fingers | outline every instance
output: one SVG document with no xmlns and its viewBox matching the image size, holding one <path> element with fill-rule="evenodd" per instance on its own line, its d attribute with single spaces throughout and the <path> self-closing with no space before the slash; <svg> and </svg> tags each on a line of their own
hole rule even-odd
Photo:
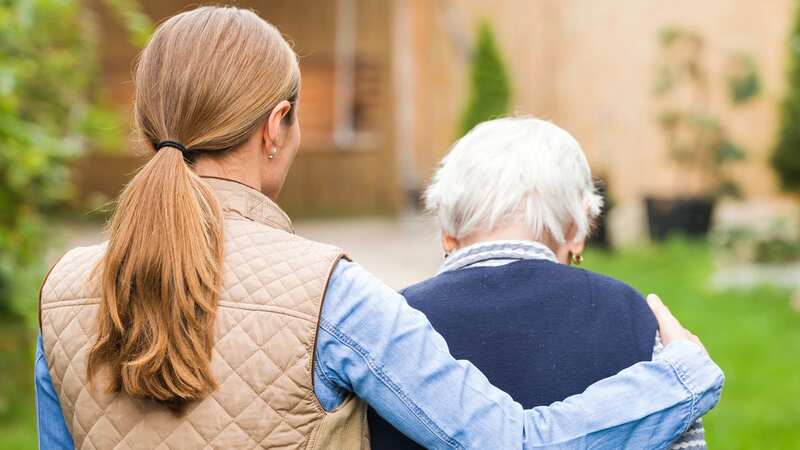
<svg viewBox="0 0 800 450">
<path fill-rule="evenodd" d="M 657 295 L 652 293 L 647 295 L 646 299 L 649 306 L 653 312 L 656 316 L 658 318 L 662 312 L 662 311 L 665 306 Z"/>
<path fill-rule="evenodd" d="M 654 294 L 647 295 L 647 302 L 654 314 L 658 322 L 662 343 L 666 346 L 675 341 L 680 340 L 687 340 L 696 344 L 706 350 L 699 338 L 690 332 L 682 326 L 678 319 L 674 317 L 666 305 L 662 302 L 658 296 Z"/>
<path fill-rule="evenodd" d="M 690 341 L 691 341 L 698 345 L 707 353 L 708 353 L 707 349 L 704 346 L 698 336 L 695 335 L 690 332 L 689 331 L 690 337 Z"/>
<path fill-rule="evenodd" d="M 677 331 L 678 328 L 683 329 L 682 325 L 680 323 L 672 314 L 668 308 L 656 294 L 649 294 L 647 297 L 647 302 L 654 314 L 658 322 L 663 335 L 664 328 Z"/>
</svg>

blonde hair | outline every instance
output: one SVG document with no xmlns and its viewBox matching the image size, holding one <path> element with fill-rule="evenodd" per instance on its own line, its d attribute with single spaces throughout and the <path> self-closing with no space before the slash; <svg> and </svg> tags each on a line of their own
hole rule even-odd
<svg viewBox="0 0 800 450">
<path fill-rule="evenodd" d="M 529 227 L 535 239 L 545 241 L 549 238 L 559 244 L 566 243 L 568 226 L 575 224 L 575 241 L 585 239 L 590 232 L 594 220 L 600 213 L 603 203 L 595 188 L 588 163 L 577 141 L 566 131 L 549 122 L 533 118 L 520 117 L 496 119 L 479 124 L 457 142 L 441 163 L 425 195 L 427 209 L 437 216 L 441 230 L 460 240 L 478 231 L 493 231 L 498 224 L 508 220 L 522 220 Z"/>
<path fill-rule="evenodd" d="M 156 149 L 159 141 L 177 141 L 188 149 L 185 153 L 174 147 L 159 148 L 122 191 L 110 227 L 110 238 L 105 256 L 98 267 L 102 298 L 98 313 L 97 339 L 89 354 L 87 370 L 90 379 L 104 366 L 110 370 L 110 392 L 123 392 L 131 397 L 151 399 L 177 410 L 217 389 L 210 365 L 217 305 L 222 282 L 223 244 L 221 211 L 212 192 L 190 167 L 194 157 L 205 152 L 221 152 L 238 146 L 247 140 L 280 101 L 289 100 L 293 105 L 298 94 L 300 77 L 296 56 L 277 29 L 251 11 L 230 7 L 201 7 L 172 17 L 159 26 L 139 59 L 135 73 L 135 119 L 144 138 Z"/>
</svg>

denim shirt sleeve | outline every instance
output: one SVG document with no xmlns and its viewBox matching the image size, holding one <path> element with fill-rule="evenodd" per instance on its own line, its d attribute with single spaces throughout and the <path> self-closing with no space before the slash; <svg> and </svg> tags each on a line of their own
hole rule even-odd
<svg viewBox="0 0 800 450">
<path fill-rule="evenodd" d="M 325 408 L 334 408 L 351 393 L 366 401 L 390 423 L 423 446 L 433 449 L 570 449 L 601 448 L 664 449 L 698 418 L 718 403 L 724 378 L 722 372 L 697 345 L 684 341 L 672 343 L 652 361 L 639 363 L 591 386 L 583 393 L 548 406 L 525 410 L 504 392 L 492 386 L 483 374 L 468 361 L 457 361 L 450 354 L 444 340 L 432 327 L 424 315 L 407 305 L 404 298 L 353 262 L 340 261 L 335 269 L 325 296 L 317 345 L 316 392 Z"/>
<path fill-rule="evenodd" d="M 702 419 L 698 419 L 670 446 L 670 450 L 707 450 L 707 443 L 705 439 L 705 431 Z M 654 359 L 664 348 L 660 337 L 660 333 L 657 330 L 654 346 L 653 355 Z"/>
<path fill-rule="evenodd" d="M 35 391 L 39 450 L 72 450 L 74 446 L 71 435 L 67 428 L 58 398 L 53 385 L 43 350 L 43 339 L 39 336 L 36 350 L 34 375 L 35 379 Z"/>
</svg>

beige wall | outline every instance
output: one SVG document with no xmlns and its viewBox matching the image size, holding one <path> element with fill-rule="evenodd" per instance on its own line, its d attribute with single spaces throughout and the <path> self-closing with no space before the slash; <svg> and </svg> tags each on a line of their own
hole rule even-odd
<svg viewBox="0 0 800 450">
<path fill-rule="evenodd" d="M 621 200 L 633 200 L 647 194 L 679 193 L 683 179 L 670 160 L 655 121 L 656 107 L 651 93 L 658 54 L 657 32 L 665 26 L 676 25 L 700 31 L 706 40 L 706 61 L 712 80 L 722 80 L 728 53 L 742 50 L 752 55 L 759 67 L 763 88 L 760 98 L 733 111 L 727 100 L 723 82 L 713 83 L 712 104 L 737 141 L 749 150 L 749 160 L 736 166 L 734 173 L 748 196 L 755 198 L 773 195 L 778 189 L 767 161 L 777 128 L 777 108 L 782 94 L 787 35 L 792 18 L 792 0 L 706 0 L 702 1 L 612 0 L 597 2 L 582 0 L 444 0 L 440 1 L 408 0 L 414 7 L 415 31 L 410 43 L 417 54 L 414 101 L 420 111 L 414 125 L 415 172 L 423 182 L 453 139 L 458 115 L 465 99 L 468 52 L 479 17 L 487 17 L 492 23 L 511 73 L 515 111 L 551 119 L 572 133 L 584 146 L 596 175 L 608 176 L 614 196 Z"/>
<path fill-rule="evenodd" d="M 297 212 L 333 210 L 352 211 L 394 210 L 399 203 L 398 187 L 412 188 L 424 185 L 439 159 L 453 142 L 460 112 L 466 99 L 469 54 L 479 19 L 486 16 L 493 25 L 511 76 L 515 111 L 551 119 L 577 136 L 589 157 L 595 173 L 610 179 L 612 193 L 619 201 L 636 200 L 647 194 L 679 193 L 683 179 L 671 162 L 655 122 L 656 108 L 651 92 L 658 51 L 656 37 L 659 30 L 668 25 L 679 25 L 701 31 L 706 39 L 708 65 L 713 79 L 721 78 L 727 53 L 744 50 L 754 57 L 760 69 L 764 89 L 757 101 L 736 110 L 729 109 L 722 83 L 717 83 L 711 97 L 725 124 L 750 152 L 750 159 L 736 168 L 737 179 L 752 199 L 773 195 L 778 190 L 767 160 L 777 128 L 777 107 L 781 97 L 787 34 L 791 20 L 792 0 L 715 0 L 693 1 L 629 0 L 492 0 L 353 0 L 358 10 L 357 51 L 379 67 L 380 105 L 375 108 L 379 134 L 362 148 L 345 153 L 328 154 L 333 147 L 315 144 L 308 115 L 306 143 L 287 186 L 284 200 L 287 207 Z M 242 5 L 254 7 L 290 35 L 306 64 L 331 58 L 337 33 L 334 22 L 336 0 L 247 0 Z M 116 20 L 104 13 L 107 27 L 104 52 L 105 80 L 113 98 L 122 105 L 131 103 L 130 69 L 135 52 L 127 43 Z M 145 11 L 157 20 L 188 7 L 186 0 L 144 0 Z M 95 188 L 88 169 L 79 177 L 88 190 Z M 114 193 L 126 177 L 116 176 L 105 190 Z"/>
</svg>

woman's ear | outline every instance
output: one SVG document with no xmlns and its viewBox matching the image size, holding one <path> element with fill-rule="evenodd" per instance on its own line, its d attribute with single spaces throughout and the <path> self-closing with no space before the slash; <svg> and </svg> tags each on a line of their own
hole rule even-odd
<svg viewBox="0 0 800 450">
<path fill-rule="evenodd" d="M 459 249 L 460 247 L 460 243 L 457 239 L 450 235 L 446 233 L 442 232 L 441 237 L 442 247 L 444 251 L 446 256 Z"/>
<path fill-rule="evenodd" d="M 585 239 L 577 240 L 575 238 L 577 234 L 577 227 L 572 223 L 568 228 L 565 237 L 566 241 L 556 253 L 559 260 L 563 263 L 570 263 L 570 255 L 581 255 L 585 247 Z"/>
<path fill-rule="evenodd" d="M 577 235 L 577 228 L 574 223 L 569 226 L 567 237 L 567 246 L 572 253 L 576 255 L 580 255 L 584 251 L 585 243 L 585 239 L 577 240 L 575 239 Z"/>
<path fill-rule="evenodd" d="M 567 243 L 567 246 L 570 252 L 575 255 L 580 255 L 584 251 L 585 245 L 585 240 L 581 239 L 580 241 L 571 241 Z"/>
<path fill-rule="evenodd" d="M 283 143 L 285 139 L 286 127 L 284 126 L 284 119 L 291 110 L 292 106 L 290 102 L 286 100 L 283 100 L 274 107 L 267 119 L 263 130 L 264 134 L 263 138 L 269 149 L 273 147 L 280 147 Z"/>
</svg>

